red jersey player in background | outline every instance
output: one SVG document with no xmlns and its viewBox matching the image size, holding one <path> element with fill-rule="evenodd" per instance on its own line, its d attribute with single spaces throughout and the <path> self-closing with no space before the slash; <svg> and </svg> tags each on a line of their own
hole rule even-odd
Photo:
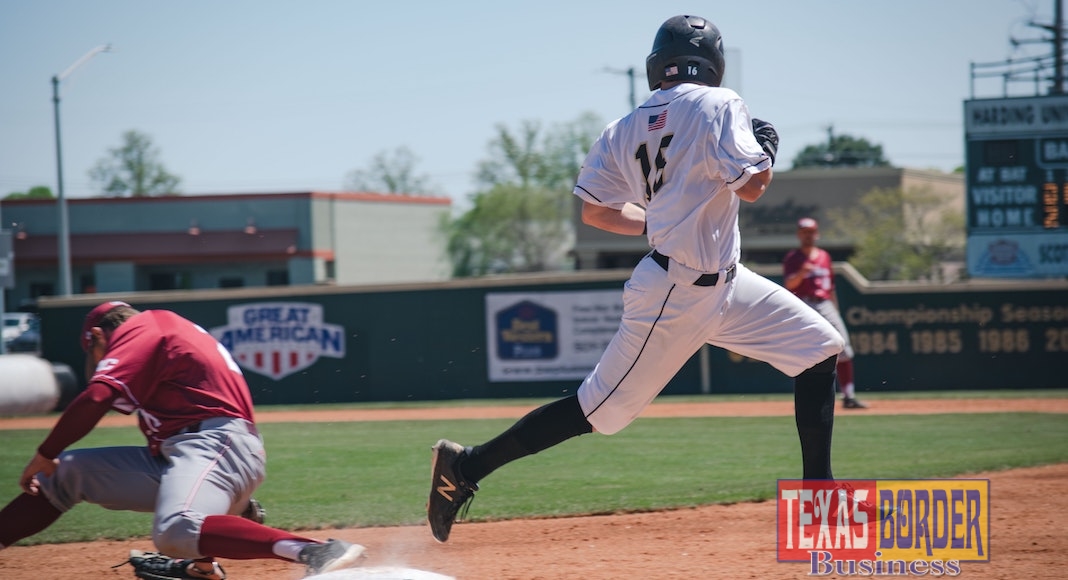
<svg viewBox="0 0 1068 580">
<path fill-rule="evenodd" d="M 87 388 L 70 403 L 22 473 L 18 483 L 23 492 L 0 511 L 0 550 L 43 530 L 79 502 L 86 501 L 108 509 L 154 513 L 152 539 L 160 553 L 131 552 L 130 561 L 138 578 L 198 578 L 222 580 L 226 575 L 214 558 L 287 560 L 304 564 L 309 575 L 351 566 L 361 557 L 364 547 L 337 540 L 322 542 L 269 527 L 243 516 L 265 476 L 265 451 L 254 421 L 252 398 L 242 373 L 225 348 L 198 325 L 164 309 L 140 312 L 124 302 L 114 301 L 98 305 L 86 317 L 80 338 L 86 355 Z M 148 445 L 66 450 L 89 433 L 111 409 L 124 414 L 135 413 Z"/>
<path fill-rule="evenodd" d="M 797 230 L 800 247 L 789 251 L 783 262 L 784 286 L 815 309 L 837 329 L 845 341 L 845 349 L 838 355 L 837 368 L 838 385 L 843 398 L 843 407 L 849 409 L 867 408 L 866 404 L 858 400 L 855 395 L 853 359 L 854 354 L 847 329 L 839 311 L 832 262 L 829 253 L 815 245 L 820 235 L 816 219 L 806 217 L 799 220 Z"/>
</svg>

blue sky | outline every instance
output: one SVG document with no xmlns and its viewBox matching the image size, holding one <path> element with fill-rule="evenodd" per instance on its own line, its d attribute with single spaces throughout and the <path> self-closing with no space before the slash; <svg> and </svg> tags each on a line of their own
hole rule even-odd
<svg viewBox="0 0 1068 580">
<path fill-rule="evenodd" d="M 754 115 L 772 121 L 780 131 L 782 170 L 802 147 L 826 140 L 827 128 L 878 143 L 894 165 L 949 170 L 963 164 L 963 103 L 971 94 L 969 65 L 1049 49 L 1026 45 L 1013 52 L 1008 38 L 1041 35 L 1028 21 L 1052 22 L 1053 0 L 766 0 L 762 2 L 685 3 L 668 0 L 387 2 L 292 0 L 150 2 L 142 0 L 11 0 L 0 3 L 0 196 L 39 185 L 57 188 L 51 79 L 98 45 L 111 43 L 114 52 L 98 54 L 62 82 L 60 89 L 65 192 L 72 198 L 95 195 L 87 171 L 132 129 L 150 136 L 166 169 L 182 178 L 181 191 L 190 194 L 321 190 L 340 191 L 349 171 L 366 168 L 376 153 L 406 146 L 419 157 L 417 168 L 443 193 L 461 201 L 474 191 L 473 175 L 498 124 L 514 128 L 527 119 L 552 127 L 591 111 L 607 121 L 629 112 L 628 77 L 607 71 L 636 67 L 638 101 L 648 96 L 643 64 L 658 25 L 673 14 L 696 13 L 718 24 L 730 53 L 728 82 L 742 94 Z M 1000 97 L 1000 82 L 979 81 L 976 97 Z"/>
</svg>

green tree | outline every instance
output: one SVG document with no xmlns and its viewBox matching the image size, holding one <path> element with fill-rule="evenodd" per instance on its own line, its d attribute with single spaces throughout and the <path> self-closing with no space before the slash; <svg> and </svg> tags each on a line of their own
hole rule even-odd
<svg viewBox="0 0 1068 580">
<path fill-rule="evenodd" d="M 402 146 L 390 152 L 383 151 L 376 154 L 365 169 L 351 171 L 346 178 L 345 187 L 352 190 L 401 194 L 431 194 L 435 191 L 427 175 L 415 173 L 419 159 L 409 148 Z"/>
<path fill-rule="evenodd" d="M 481 185 L 490 186 L 505 183 L 512 183 L 524 186 L 537 185 L 555 189 L 565 189 L 570 192 L 587 151 L 601 131 L 603 123 L 598 116 L 592 113 L 584 113 L 575 120 L 555 127 L 548 131 L 542 131 L 541 123 L 529 120 L 521 122 L 518 130 L 515 134 L 502 125 L 498 125 L 496 136 L 489 145 L 490 157 L 478 164 L 477 180 Z"/>
<path fill-rule="evenodd" d="M 560 196 L 558 191 L 535 186 L 521 186 L 513 184 L 499 184 L 472 197 L 473 207 L 451 223 L 448 250 L 453 262 L 455 276 L 469 276 L 493 273 L 548 270 L 555 266 L 569 246 L 559 242 L 571 239 L 566 222 L 561 219 Z"/>
<path fill-rule="evenodd" d="M 13 192 L 4 197 L 5 200 L 28 199 L 51 199 L 55 197 L 50 188 L 46 186 L 35 186 L 24 192 Z"/>
<path fill-rule="evenodd" d="M 830 233 L 845 236 L 855 241 L 855 251 L 848 261 L 869 280 L 921 280 L 938 281 L 943 279 L 942 265 L 962 260 L 965 235 L 964 215 L 958 210 L 949 207 L 945 199 L 926 189 L 877 188 L 863 195 L 854 207 L 829 209 Z"/>
<path fill-rule="evenodd" d="M 488 146 L 489 157 L 479 163 L 476 176 L 481 189 L 469 197 L 472 208 L 444 224 L 448 238 L 448 251 L 453 264 L 453 275 L 461 277 L 505 272 L 544 271 L 564 268 L 574 237 L 571 220 L 572 208 L 572 189 L 586 152 L 601 130 L 602 124 L 595 114 L 585 113 L 572 122 L 545 131 L 537 121 L 523 121 L 515 132 L 502 125 Z"/>
<path fill-rule="evenodd" d="M 793 160 L 793 169 L 797 169 L 809 167 L 864 167 L 887 166 L 891 165 L 883 155 L 882 146 L 873 144 L 863 138 L 858 138 L 848 135 L 835 135 L 829 130 L 828 142 L 819 144 L 808 145 L 797 154 Z"/>
<path fill-rule="evenodd" d="M 109 150 L 109 156 L 100 160 L 89 172 L 90 178 L 105 195 L 121 197 L 129 196 L 136 197 L 177 194 L 180 178 L 169 173 L 159 160 L 159 151 L 153 146 L 150 136 L 131 130 L 122 134 L 123 145 Z"/>
</svg>

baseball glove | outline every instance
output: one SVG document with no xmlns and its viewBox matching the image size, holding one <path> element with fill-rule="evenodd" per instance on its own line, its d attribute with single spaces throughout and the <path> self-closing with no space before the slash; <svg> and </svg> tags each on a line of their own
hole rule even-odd
<svg viewBox="0 0 1068 580">
<path fill-rule="evenodd" d="M 157 552 L 144 552 L 140 550 L 131 550 L 128 560 L 112 568 L 117 568 L 129 563 L 134 569 L 134 573 L 137 578 L 152 580 L 197 579 L 206 580 L 225 580 L 226 574 L 222 567 L 216 562 L 212 562 L 213 569 L 210 573 L 201 571 L 195 566 L 196 562 L 191 559 L 177 559 L 169 557 Z"/>
<path fill-rule="evenodd" d="M 752 122 L 752 128 L 758 142 L 771 159 L 772 165 L 774 165 L 779 144 L 779 137 L 774 127 L 771 123 L 753 117 Z"/>
<path fill-rule="evenodd" d="M 259 524 L 264 524 L 266 516 L 266 511 L 260 502 L 254 498 L 250 498 L 249 502 L 245 510 L 241 513 L 241 517 Z"/>
</svg>

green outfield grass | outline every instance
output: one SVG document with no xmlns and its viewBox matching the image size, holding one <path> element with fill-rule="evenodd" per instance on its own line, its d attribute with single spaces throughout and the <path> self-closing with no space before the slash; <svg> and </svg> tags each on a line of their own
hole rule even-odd
<svg viewBox="0 0 1068 580">
<path fill-rule="evenodd" d="M 509 465 L 486 478 L 467 517 L 478 520 L 659 509 L 706 504 L 771 499 L 777 479 L 800 477 L 799 447 L 792 417 L 754 418 L 642 418 L 616 436 L 587 435 Z M 422 524 L 429 485 L 430 446 L 442 436 L 463 443 L 481 443 L 513 423 L 512 419 L 338 423 L 265 423 L 261 425 L 268 451 L 268 479 L 256 494 L 268 510 L 268 524 L 289 529 Z M 1031 413 L 894 416 L 837 414 L 834 447 L 837 478 L 918 478 L 941 477 L 1068 461 L 1068 423 L 1064 415 Z M 151 515 L 109 511 L 83 503 L 25 544 L 145 537 L 150 529 Z M 0 504 L 18 494 L 17 477 L 47 432 L 43 430 L 0 431 Z M 77 446 L 142 445 L 144 440 L 135 428 L 97 428 Z M 1025 396 L 1068 396 L 1064 391 L 1028 391 Z M 524 404 L 514 401 L 495 401 L 491 404 Z"/>
</svg>

